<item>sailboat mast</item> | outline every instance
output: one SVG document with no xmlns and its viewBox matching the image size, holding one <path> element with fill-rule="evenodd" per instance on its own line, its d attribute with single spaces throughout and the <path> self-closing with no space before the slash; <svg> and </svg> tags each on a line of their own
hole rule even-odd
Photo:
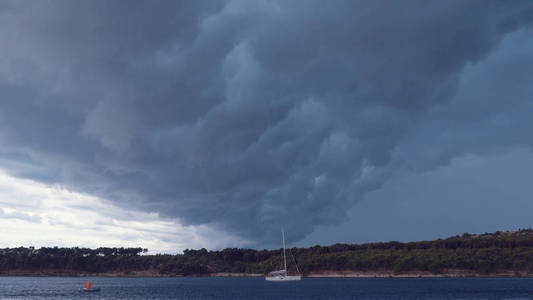
<svg viewBox="0 0 533 300">
<path fill-rule="evenodd" d="M 282 227 L 282 232 L 283 248 L 284 264 L 284 268 L 285 272 L 287 270 L 286 261 L 285 244 L 285 240 L 284 231 Z"/>
</svg>

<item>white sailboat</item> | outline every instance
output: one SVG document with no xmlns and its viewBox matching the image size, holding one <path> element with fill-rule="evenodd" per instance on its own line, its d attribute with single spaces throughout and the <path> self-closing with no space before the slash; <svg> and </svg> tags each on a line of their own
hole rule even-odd
<svg viewBox="0 0 533 300">
<path fill-rule="evenodd" d="M 284 268 L 283 270 L 279 270 L 268 273 L 265 279 L 268 281 L 282 282 L 287 281 L 297 281 L 301 280 L 301 275 L 295 260 L 294 261 L 298 275 L 288 275 L 287 270 L 286 256 L 285 241 L 285 235 L 283 229 L 282 230 L 283 252 Z"/>
</svg>

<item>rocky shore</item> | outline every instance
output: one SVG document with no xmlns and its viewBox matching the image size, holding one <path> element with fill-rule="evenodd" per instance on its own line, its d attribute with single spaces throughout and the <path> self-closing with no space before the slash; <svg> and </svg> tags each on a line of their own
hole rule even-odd
<svg viewBox="0 0 533 300">
<path fill-rule="evenodd" d="M 316 271 L 308 273 L 303 277 L 316 278 L 425 278 L 448 277 L 454 278 L 475 277 L 533 277 L 533 275 L 525 272 L 516 272 L 512 270 L 506 270 L 484 274 L 468 270 L 463 270 L 449 269 L 437 274 L 425 271 L 412 271 L 401 273 L 395 273 L 391 270 L 367 271 L 337 270 L 332 270 Z M 39 276 L 92 277 L 92 276 L 105 277 L 177 277 L 173 275 L 162 274 L 156 270 L 137 271 L 125 272 L 93 273 L 89 273 L 61 270 L 11 270 L 9 271 L 0 271 L 0 276 Z M 198 277 L 261 277 L 265 274 L 257 273 L 239 273 L 219 272 L 206 274 L 190 275 Z"/>
</svg>

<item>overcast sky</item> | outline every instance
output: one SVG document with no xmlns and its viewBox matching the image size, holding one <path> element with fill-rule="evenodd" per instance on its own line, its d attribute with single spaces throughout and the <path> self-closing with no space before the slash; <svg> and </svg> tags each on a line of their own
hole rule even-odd
<svg viewBox="0 0 533 300">
<path fill-rule="evenodd" d="M 533 184 L 533 27 L 533 1 L 273 1 L 4 1 L 0 3 L 0 246 L 141 246 L 155 252 L 176 253 L 186 248 L 279 247 L 280 228 L 285 227 L 291 244 L 302 246 L 347 242 L 430 239 L 458 234 L 533 227 Z"/>
</svg>

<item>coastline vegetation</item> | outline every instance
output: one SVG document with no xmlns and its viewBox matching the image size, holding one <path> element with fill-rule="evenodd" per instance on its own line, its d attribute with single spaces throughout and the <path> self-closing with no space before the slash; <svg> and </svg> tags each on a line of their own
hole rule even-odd
<svg viewBox="0 0 533 300">
<path fill-rule="evenodd" d="M 533 273 L 533 229 L 524 229 L 519 231 L 478 234 L 469 234 L 431 241 L 407 242 L 409 243 L 394 242 L 355 244 L 337 244 L 329 246 L 315 246 L 307 248 L 288 248 L 297 262 L 303 275 L 324 271 L 358 271 L 365 272 L 388 270 L 396 274 L 412 272 L 429 272 L 433 274 L 440 274 L 449 270 L 461 270 L 483 275 L 505 271 L 513 271 L 516 275 Z M 32 247 L 0 248 L 0 275 L 26 274 L 43 275 L 71 275 L 119 273 L 125 275 L 141 272 L 149 272 L 154 275 L 182 276 L 195 275 L 208 275 L 216 273 L 228 273 L 263 274 L 281 267 L 281 249 L 273 250 L 262 250 L 230 248 L 219 251 L 209 251 L 205 249 L 194 250 L 186 249 L 183 254 L 173 255 L 165 254 L 147 255 L 147 249 L 137 248 L 70 248 L 44 247 L 37 249 Z"/>
</svg>

